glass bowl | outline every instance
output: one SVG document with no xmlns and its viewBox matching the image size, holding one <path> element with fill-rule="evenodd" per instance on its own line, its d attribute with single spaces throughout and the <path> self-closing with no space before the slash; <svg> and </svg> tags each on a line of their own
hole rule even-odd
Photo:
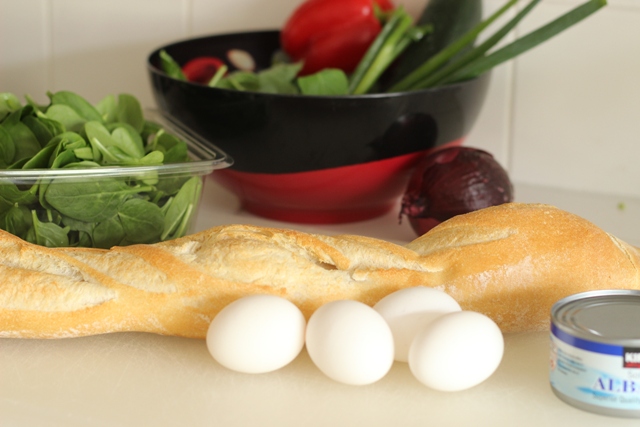
<svg viewBox="0 0 640 427">
<path fill-rule="evenodd" d="M 193 230 L 206 177 L 214 171 L 231 166 L 233 161 L 226 153 L 210 143 L 204 143 L 198 135 L 165 117 L 155 110 L 145 110 L 145 119 L 158 124 L 167 132 L 183 140 L 187 144 L 189 162 L 172 163 L 144 166 L 107 166 L 88 168 L 33 169 L 0 169 L 0 228 L 32 243 L 50 247 L 66 247 L 71 246 L 104 248 L 142 243 L 154 243 L 184 236 Z"/>
</svg>

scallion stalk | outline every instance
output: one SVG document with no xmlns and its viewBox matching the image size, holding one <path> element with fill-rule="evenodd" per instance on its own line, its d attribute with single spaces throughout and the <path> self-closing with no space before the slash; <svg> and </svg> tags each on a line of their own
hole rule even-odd
<svg viewBox="0 0 640 427">
<path fill-rule="evenodd" d="M 515 28 L 518 23 L 541 1 L 539 0 L 533 0 L 506 24 L 497 31 L 483 43 L 462 55 L 426 77 L 412 86 L 414 88 L 429 88 L 437 85 L 452 75 L 478 59 L 482 57 L 511 31 Z"/>
<path fill-rule="evenodd" d="M 396 92 L 409 90 L 426 77 L 446 63 L 463 49 L 474 42 L 479 34 L 514 5 L 516 4 L 518 0 L 510 0 L 501 8 L 491 16 L 474 27 L 454 42 L 445 48 L 428 60 L 402 80 L 391 87 L 387 92 Z"/>
<path fill-rule="evenodd" d="M 165 50 L 161 50 L 159 54 L 161 60 L 161 64 L 162 68 L 166 74 L 173 78 L 186 81 L 186 77 L 182 71 L 180 66 Z"/>
<path fill-rule="evenodd" d="M 355 70 L 350 79 L 349 90 L 349 94 L 360 94 L 367 93 L 380 76 L 387 68 L 404 50 L 416 36 L 415 27 L 412 27 L 412 19 L 402 6 L 398 6 L 391 14 L 381 31 L 367 51 Z M 418 34 L 423 35 L 424 31 Z M 409 30 L 415 30 L 410 33 Z"/>
<path fill-rule="evenodd" d="M 594 13 L 607 4 L 607 0 L 591 0 L 579 6 L 540 28 L 522 37 L 508 45 L 486 56 L 480 58 L 469 64 L 465 68 L 443 80 L 442 83 L 451 83 L 466 80 L 477 77 L 492 68 L 521 54 L 526 51 L 539 45 L 586 18 Z"/>
<path fill-rule="evenodd" d="M 216 71 L 208 83 L 209 88 L 210 87 L 215 87 L 218 83 L 224 76 L 228 70 L 228 67 L 225 65 L 221 65 Z"/>
</svg>

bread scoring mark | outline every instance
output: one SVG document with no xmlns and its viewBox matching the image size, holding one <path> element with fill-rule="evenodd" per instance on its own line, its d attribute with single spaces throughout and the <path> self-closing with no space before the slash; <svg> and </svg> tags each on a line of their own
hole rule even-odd
<svg viewBox="0 0 640 427">
<path fill-rule="evenodd" d="M 74 311 L 101 304 L 117 297 L 116 292 L 108 288 L 89 282 L 71 277 L 47 273 L 34 274 L 33 270 L 0 265 L 0 277 L 4 277 L 0 285 L 0 307 L 5 309 L 47 312 L 63 312 Z"/>
<path fill-rule="evenodd" d="M 144 260 L 130 253 L 118 251 L 99 252 L 87 251 L 69 251 L 68 255 L 85 264 L 95 270 L 108 276 L 122 284 L 141 290 L 154 293 L 170 293 L 177 292 L 177 287 L 175 283 L 167 277 L 167 274 L 156 268 L 150 265 Z"/>
<path fill-rule="evenodd" d="M 45 251 L 35 250 L 31 247 L 23 247 L 16 251 L 11 251 L 11 256 L 3 256 L 2 261 L 2 265 L 9 267 L 14 267 L 26 270 L 43 273 L 47 273 L 58 276 L 62 276 L 77 281 L 82 281 L 95 282 L 92 277 L 84 275 L 82 271 L 63 258 L 50 254 Z"/>
<path fill-rule="evenodd" d="M 189 266 L 210 277 L 221 278 L 227 281 L 263 286 L 273 289 L 304 285 L 304 283 L 340 283 L 345 284 L 351 282 L 348 272 L 341 269 L 339 265 L 345 263 L 339 259 L 344 257 L 341 252 L 310 235 L 273 229 L 255 229 L 250 226 L 229 226 L 208 235 L 208 239 L 201 239 L 197 245 L 184 246 L 181 242 L 162 244 L 162 248 Z"/>
<path fill-rule="evenodd" d="M 608 237 L 613 243 L 624 255 L 632 266 L 637 275 L 638 271 L 638 268 L 634 260 L 637 260 L 640 255 L 640 251 L 635 247 L 629 245 L 620 240 L 616 237 L 608 233 L 605 233 Z M 630 250 L 636 251 L 636 255 L 630 254 Z"/>
<path fill-rule="evenodd" d="M 362 236 L 346 235 L 340 235 L 335 237 L 325 236 L 316 236 L 321 240 L 341 251 L 342 254 L 350 260 L 349 271 L 372 269 L 405 269 L 423 272 L 437 272 L 442 268 L 426 265 L 414 250 L 388 242 L 382 242 L 378 240 Z M 355 278 L 360 277 L 357 273 L 352 276 L 357 280 L 361 280 Z"/>
<path fill-rule="evenodd" d="M 288 230 L 271 228 L 264 228 L 248 226 L 230 226 L 217 233 L 214 240 L 223 241 L 227 239 L 236 240 L 249 240 L 259 244 L 260 242 L 272 245 L 296 254 L 314 263 L 326 266 L 332 265 L 339 269 L 345 269 L 349 267 L 350 260 L 339 250 L 324 241 L 321 236 Z"/>
<path fill-rule="evenodd" d="M 179 244 L 175 244 L 168 247 L 163 247 L 164 250 L 166 250 L 175 256 L 180 258 L 184 262 L 188 263 L 194 261 L 197 257 L 197 253 L 201 247 L 201 243 L 197 241 L 183 241 Z"/>
<path fill-rule="evenodd" d="M 322 268 L 329 271 L 335 270 L 339 270 L 338 269 L 335 265 L 321 262 L 318 262 L 317 265 Z"/>
<path fill-rule="evenodd" d="M 440 228 L 435 228 L 421 237 L 406 245 L 406 247 L 413 250 L 421 255 L 426 256 L 436 252 L 469 246 L 489 243 L 506 239 L 513 235 L 517 234 L 517 230 L 513 228 L 503 227 L 492 227 L 469 225 L 460 225 Z"/>
</svg>

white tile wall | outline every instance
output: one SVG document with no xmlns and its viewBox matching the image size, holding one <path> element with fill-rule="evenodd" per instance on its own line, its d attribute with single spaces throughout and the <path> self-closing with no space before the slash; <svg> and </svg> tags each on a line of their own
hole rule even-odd
<svg viewBox="0 0 640 427">
<path fill-rule="evenodd" d="M 467 143 L 488 150 L 508 169 L 514 181 L 566 189 L 640 197 L 640 97 L 640 0 L 609 0 L 609 5 L 583 23 L 517 59 L 493 70 L 490 92 L 480 117 Z M 146 56 L 154 48 L 171 41 L 203 34 L 252 29 L 279 28 L 299 0 L 0 0 L 0 90 L 45 100 L 46 90 L 73 90 L 96 102 L 109 93 L 128 92 L 134 94 L 146 105 L 154 106 L 145 69 Z M 517 30 L 516 34 L 523 34 L 585 0 L 543 0 Z M 419 13 L 427 0 L 402 0 L 403 4 L 414 14 Z M 505 0 L 484 0 L 486 14 L 502 5 Z"/>
<path fill-rule="evenodd" d="M 187 20 L 179 18 L 185 15 L 186 2 L 173 0 L 50 0 L 51 5 L 52 83 L 54 89 L 71 88 L 77 93 L 89 94 L 94 100 L 111 93 L 126 92 L 147 94 L 145 55 L 160 43 L 183 37 L 187 34 Z M 145 103 L 150 98 L 145 95 Z"/>
<path fill-rule="evenodd" d="M 508 168 L 511 149 L 510 135 L 512 111 L 513 75 L 514 65 L 511 61 L 505 64 L 495 67 L 491 72 L 491 83 L 489 91 L 477 122 L 467 140 L 468 145 L 484 149 L 490 152 L 504 166 Z M 499 19 L 477 40 L 481 42 L 488 36 L 484 34 L 493 34 L 493 28 L 499 28 L 508 22 L 515 14 L 515 10 L 510 10 Z M 483 7 L 483 12 L 486 18 L 493 14 L 505 3 L 501 0 L 485 0 Z M 497 46 L 501 47 L 515 40 L 515 34 L 510 34 Z"/>
<path fill-rule="evenodd" d="M 27 94 L 37 95 L 45 92 L 51 88 L 50 70 L 51 66 L 51 32 L 50 5 L 48 0 L 30 0 L 24 1 L 0 0 L 0 91 L 14 92 L 18 95 Z"/>
<path fill-rule="evenodd" d="M 566 188 L 584 188 L 602 192 L 612 190 L 622 194 L 640 194 L 640 168 L 636 165 L 640 157 L 640 83 L 640 8 L 616 7 L 612 4 L 579 26 L 518 60 L 515 80 L 513 146 L 512 167 L 515 179 L 549 185 L 557 183 Z M 524 31 L 567 10 L 568 6 L 559 2 L 537 11 L 523 26 Z"/>
</svg>

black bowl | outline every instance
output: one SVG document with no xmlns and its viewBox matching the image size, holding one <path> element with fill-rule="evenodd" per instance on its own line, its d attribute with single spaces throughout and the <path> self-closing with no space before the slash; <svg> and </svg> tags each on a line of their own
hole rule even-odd
<svg viewBox="0 0 640 427">
<path fill-rule="evenodd" d="M 270 67 L 273 56 L 280 48 L 278 31 L 260 31 L 210 36 L 182 41 L 158 48 L 148 56 L 148 70 L 158 108 L 230 155 L 234 160 L 233 166 L 216 175 L 216 179 L 239 196 L 245 208 L 260 215 L 295 222 L 341 222 L 365 219 L 383 214 L 392 208 L 404 190 L 411 171 L 424 153 L 441 146 L 461 143 L 470 130 L 481 108 L 489 84 L 489 75 L 458 84 L 427 90 L 354 96 L 305 96 L 270 94 L 219 89 L 171 78 L 161 71 L 159 54 L 164 48 L 180 65 L 197 56 L 214 56 L 226 61 L 231 71 L 236 68 L 228 59 L 229 51 L 243 50 L 252 57 L 258 70 Z"/>
</svg>

